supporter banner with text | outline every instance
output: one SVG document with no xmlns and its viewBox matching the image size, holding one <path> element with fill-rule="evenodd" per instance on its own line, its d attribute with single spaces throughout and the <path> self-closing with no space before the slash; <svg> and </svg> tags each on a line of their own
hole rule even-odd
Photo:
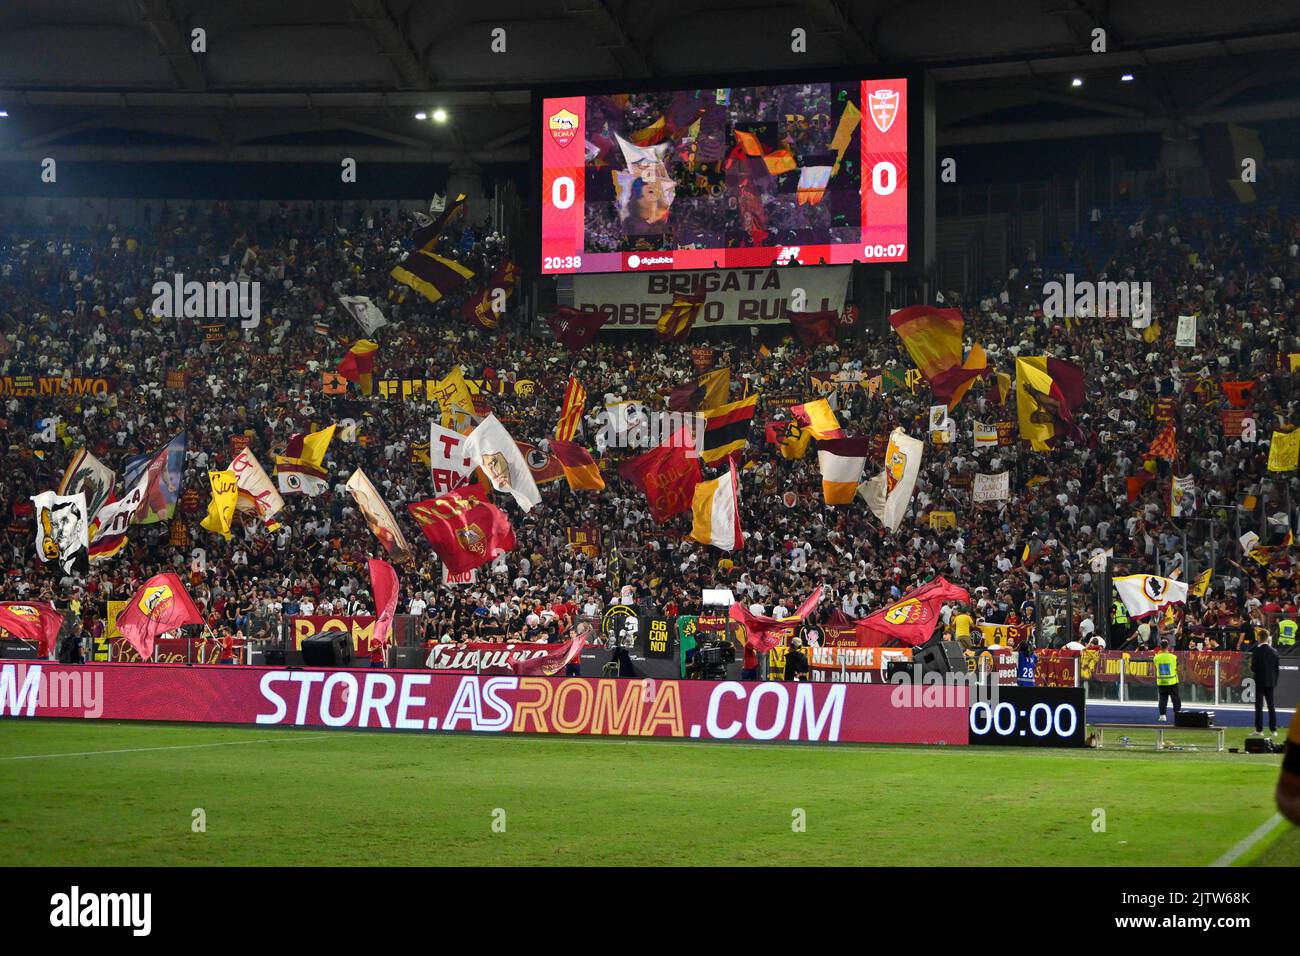
<svg viewBox="0 0 1300 956">
<path fill-rule="evenodd" d="M 341 631 L 352 636 L 354 651 L 365 651 L 373 634 L 375 616 L 358 616 L 301 615 L 290 617 L 292 640 L 292 649 L 301 650 L 302 639 L 327 631 Z"/>
<path fill-rule="evenodd" d="M 844 310 L 851 267 L 822 266 L 814 268 L 778 268 L 726 269 L 697 272 L 654 271 L 641 274 L 586 274 L 573 276 L 573 307 L 586 311 L 600 311 L 610 316 L 605 327 L 654 332 L 660 314 L 677 293 L 701 289 L 707 299 L 694 328 L 779 324 L 788 323 L 788 311 L 814 312 L 832 310 L 838 313 Z M 796 289 L 802 290 L 805 304 L 800 309 L 789 304 Z"/>
<path fill-rule="evenodd" d="M 913 648 L 852 647 L 844 646 L 821 646 L 809 649 L 810 679 L 818 682 L 880 684 L 885 682 L 889 663 L 893 661 L 901 662 L 911 660 Z"/>
<path fill-rule="evenodd" d="M 71 377 L 66 379 L 58 376 L 24 375 L 0 375 L 0 397 L 16 397 L 21 398 L 75 396 L 90 395 L 94 396 L 107 394 L 112 386 L 109 379 L 101 377 Z"/>
<path fill-rule="evenodd" d="M 1036 681 L 1038 686 L 1073 686 L 1074 662 L 1078 660 L 1079 680 L 1101 683 L 1119 683 L 1121 671 L 1126 685 L 1155 686 L 1156 682 L 1153 655 L 1135 655 L 1125 651 L 1073 651 L 1045 649 L 1037 651 Z M 1245 656 L 1239 652 L 1219 651 L 1182 651 L 1177 653 L 1179 682 L 1213 689 L 1217 662 L 1220 687 L 1239 687 L 1247 672 Z"/>
<path fill-rule="evenodd" d="M 450 675 L 419 671 L 152 665 L 61 665 L 16 662 L 0 664 L 0 716 L 221 723 L 274 726 L 665 737 L 716 740 L 942 744 L 967 744 L 969 736 L 967 687 L 955 687 L 951 702 L 922 706 L 921 688 L 805 683 L 604 679 Z"/>
<path fill-rule="evenodd" d="M 431 648 L 425 662 L 426 667 L 442 672 L 447 671 L 484 674 L 511 674 L 510 663 L 544 656 L 552 649 L 552 645 L 544 643 L 532 643 L 468 642 L 464 644 L 449 643 L 436 645 Z"/>
</svg>

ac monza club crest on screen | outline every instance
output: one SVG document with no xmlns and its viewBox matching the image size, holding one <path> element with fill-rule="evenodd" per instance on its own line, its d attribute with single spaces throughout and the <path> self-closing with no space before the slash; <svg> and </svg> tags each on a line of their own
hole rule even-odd
<svg viewBox="0 0 1300 956">
<path fill-rule="evenodd" d="M 579 124 L 578 116 L 566 108 L 551 115 L 548 120 L 548 126 L 550 133 L 557 145 L 563 148 L 568 146 L 576 136 Z"/>
<path fill-rule="evenodd" d="M 899 94 L 896 90 L 882 89 L 869 93 L 868 98 L 868 109 L 873 121 L 878 129 L 883 133 L 888 132 L 891 127 L 897 115 L 899 104 Z"/>
</svg>

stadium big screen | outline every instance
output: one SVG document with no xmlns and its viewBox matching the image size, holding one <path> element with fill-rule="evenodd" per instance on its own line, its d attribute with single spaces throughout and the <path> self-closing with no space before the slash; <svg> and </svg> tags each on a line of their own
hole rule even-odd
<svg viewBox="0 0 1300 956">
<path fill-rule="evenodd" d="M 560 274 L 856 262 L 907 263 L 913 238 L 909 233 L 909 96 L 919 85 L 902 75 L 882 78 L 541 97 L 541 273 Z"/>
</svg>

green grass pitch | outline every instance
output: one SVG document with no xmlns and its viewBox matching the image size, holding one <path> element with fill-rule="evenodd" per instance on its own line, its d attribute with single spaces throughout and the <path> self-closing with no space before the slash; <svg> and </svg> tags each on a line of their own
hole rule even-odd
<svg viewBox="0 0 1300 956">
<path fill-rule="evenodd" d="M 7 719 L 0 722 L 0 865 L 818 865 L 1207 865 L 1221 857 L 1271 817 L 1279 757 L 1210 753 L 1210 737 L 1185 733 L 1197 752 L 1023 750 L 1012 748 L 865 746 L 803 747 L 641 740 L 431 735 Z M 1283 823 L 1238 861 L 1291 867 L 1300 863 L 1299 831 Z M 1105 811 L 1105 832 L 1094 831 L 1097 809 Z M 796 810 L 802 810 L 807 825 L 796 833 Z M 205 829 L 195 833 L 195 812 L 201 810 Z M 1239 746 L 1244 733 L 1233 731 L 1228 745 Z"/>
</svg>

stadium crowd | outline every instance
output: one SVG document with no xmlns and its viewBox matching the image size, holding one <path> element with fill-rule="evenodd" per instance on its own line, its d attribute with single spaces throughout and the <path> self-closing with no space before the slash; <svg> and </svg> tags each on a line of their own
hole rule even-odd
<svg viewBox="0 0 1300 956">
<path fill-rule="evenodd" d="M 1102 217 L 1088 226 L 1099 257 L 1075 255 L 1075 277 L 1152 282 L 1158 332 L 1145 334 L 1124 318 L 1043 318 L 1043 284 L 1061 275 L 1031 258 L 973 298 L 943 294 L 966 315 L 966 342 L 981 342 L 999 371 L 1014 372 L 1014 356 L 1048 354 L 1078 363 L 1085 372 L 1086 400 L 1075 414 L 1087 441 L 1036 454 L 1022 443 L 974 451 L 972 422 L 1015 420 L 1014 393 L 1003 407 L 991 378 L 978 383 L 952 414 L 958 439 L 950 446 L 928 443 L 911 513 L 901 530 L 888 536 L 862 504 L 824 506 L 815 450 L 788 462 L 763 440 L 763 423 L 781 415 L 760 398 L 741 475 L 743 550 L 725 554 L 689 539 L 690 513 L 656 525 L 640 492 L 619 478 L 615 465 L 633 451 L 607 450 L 603 492 L 572 492 L 563 480 L 543 485 L 543 504 L 526 514 L 502 498 L 519 546 L 480 571 L 478 583 L 449 586 L 404 505 L 434 494 L 416 445 L 427 441 L 436 403 L 321 392 L 322 373 L 334 370 L 360 327 L 337 305 L 339 295 L 370 295 L 391 321 L 377 332 L 376 378 L 441 378 L 458 362 L 468 378 L 505 384 L 485 397 L 515 439 L 541 444 L 553 432 L 569 373 L 584 382 L 592 413 L 604 395 L 654 402 L 693 375 L 688 345 L 659 343 L 652 334 L 609 332 L 573 355 L 514 308 L 491 333 L 463 319 L 459 307 L 478 281 L 432 305 L 387 274 L 409 242 L 412 221 L 392 212 L 342 211 L 332 218 L 292 210 L 260 221 L 225 203 L 171 205 L 158 220 L 132 229 L 103 221 L 91 230 L 11 221 L 0 235 L 0 374 L 106 377 L 106 394 L 36 398 L 0 395 L 0 501 L 4 523 L 1 598 L 51 599 L 101 628 L 107 598 L 126 598 L 146 577 L 163 570 L 181 570 L 217 631 L 256 637 L 292 613 L 371 613 L 365 558 L 383 553 L 343 486 L 354 468 L 364 468 L 402 523 L 417 559 L 400 570 L 403 611 L 418 615 L 427 640 L 547 639 L 620 599 L 610 562 L 617 552 L 619 583 L 667 614 L 697 612 L 701 588 L 722 585 L 770 613 L 795 607 L 820 583 L 829 589 L 818 614 L 866 615 L 938 573 L 971 590 L 974 617 L 999 624 L 1023 618 L 1033 591 L 1074 589 L 1075 632 L 1059 621 L 1041 621 L 1040 644 L 1118 635 L 1089 614 L 1099 556 L 1109 550 L 1111 570 L 1194 576 L 1213 562 L 1216 570 L 1207 600 L 1192 600 L 1175 633 L 1180 647 L 1246 647 L 1270 610 L 1294 612 L 1300 596 L 1291 550 L 1278 549 L 1267 566 L 1245 558 L 1237 536 L 1253 528 L 1273 544 L 1299 497 L 1294 475 L 1267 472 L 1268 436 L 1276 422 L 1297 422 L 1295 381 L 1287 356 L 1300 350 L 1300 216 L 1295 208 L 1153 207 Z M 188 441 L 180 544 L 166 523 L 131 528 L 129 548 L 79 576 L 37 559 L 29 498 L 56 486 L 68 458 L 83 445 L 119 473 L 127 456 L 151 453 L 184 428 Z M 331 488 L 319 497 L 289 496 L 278 533 L 248 520 L 228 543 L 198 527 L 208 498 L 206 470 L 227 467 L 238 434 L 268 471 L 290 435 L 349 418 L 357 422 L 355 442 L 336 436 L 327 459 Z M 696 333 L 732 368 L 732 392 L 813 398 L 807 373 L 907 368 L 911 364 L 897 337 L 853 334 L 839 344 L 803 348 L 784 327 L 755 334 Z M 233 322 L 215 336 L 194 319 L 153 319 L 150 286 L 176 273 L 200 280 L 241 276 L 262 282 L 262 323 L 244 331 Z M 926 433 L 931 394 L 923 380 L 915 389 L 840 389 L 837 414 L 848 434 Z M 485 278 L 508 256 L 507 243 L 484 223 L 457 223 L 440 238 L 441 251 Z M 1257 442 L 1223 433 L 1223 379 L 1252 381 Z M 1174 399 L 1178 461 L 1146 460 L 1162 398 Z M 1193 475 L 1201 502 L 1192 520 L 1168 518 L 1170 473 Z M 972 507 L 969 478 L 1010 469 L 1011 500 Z M 589 556 L 568 547 L 567 530 L 578 525 L 602 530 L 600 554 Z M 1199 314 L 1195 348 L 1174 347 L 1177 315 Z M 590 413 L 577 439 L 595 453 L 595 419 Z M 956 528 L 931 529 L 934 511 L 954 511 Z M 185 370 L 185 388 L 168 388 L 168 372 Z M 1130 498 L 1129 476 L 1155 474 Z M 191 568 L 193 548 L 207 552 L 203 570 Z M 55 417 L 53 442 L 40 437 Z"/>
</svg>

